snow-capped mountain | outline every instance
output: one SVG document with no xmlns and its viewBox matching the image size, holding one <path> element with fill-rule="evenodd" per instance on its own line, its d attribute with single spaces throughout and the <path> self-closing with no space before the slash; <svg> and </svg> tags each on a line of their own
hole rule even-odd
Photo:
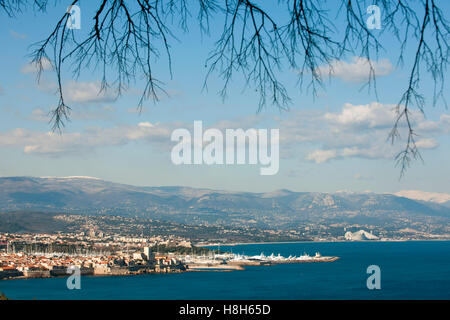
<svg viewBox="0 0 450 320">
<path fill-rule="evenodd" d="M 394 195 L 411 199 L 416 200 L 424 201 L 428 202 L 432 202 L 440 204 L 446 204 L 450 206 L 450 194 L 444 193 L 440 193 L 428 192 L 416 190 L 404 190 L 396 193 Z"/>
</svg>

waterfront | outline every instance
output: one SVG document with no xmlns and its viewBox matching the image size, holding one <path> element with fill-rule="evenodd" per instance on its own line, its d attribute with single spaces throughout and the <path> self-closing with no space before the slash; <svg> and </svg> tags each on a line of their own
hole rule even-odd
<svg viewBox="0 0 450 320">
<path fill-rule="evenodd" d="M 312 243 L 262 244 L 227 246 L 221 246 L 220 249 L 248 255 L 279 253 L 286 256 L 318 251 L 327 256 L 339 256 L 340 259 L 332 263 L 323 263 L 279 264 L 271 266 L 247 266 L 243 271 L 215 272 L 193 272 L 174 274 L 151 274 L 147 275 L 104 277 L 82 277 L 81 290 L 67 290 L 65 278 L 35 279 L 25 279 L 6 281 L 0 281 L 0 290 L 13 299 L 248 299 L 450 299 L 450 242 L 434 241 L 430 242 L 346 242 Z M 366 286 L 367 267 L 374 264 L 381 267 L 381 290 L 368 290 Z"/>
<path fill-rule="evenodd" d="M 98 235 L 93 230 L 88 237 L 84 233 L 76 234 L 55 235 L 45 234 L 0 234 L 0 240 L 6 241 L 1 243 L 3 250 L 0 249 L 0 279 L 43 278 L 65 276 L 77 269 L 82 276 L 108 276 L 182 272 L 192 270 L 196 271 L 216 269 L 223 270 L 243 270 L 245 266 L 270 265 L 284 263 L 334 262 L 340 257 L 324 256 L 317 252 L 313 257 L 305 253 L 299 256 L 291 255 L 286 257 L 276 254 L 243 255 L 191 246 L 191 242 L 181 239 L 176 240 L 171 236 L 167 239 L 157 238 L 124 238 Z M 110 245 L 114 238 L 114 248 Z M 169 251 L 164 253 L 158 249 Z"/>
</svg>

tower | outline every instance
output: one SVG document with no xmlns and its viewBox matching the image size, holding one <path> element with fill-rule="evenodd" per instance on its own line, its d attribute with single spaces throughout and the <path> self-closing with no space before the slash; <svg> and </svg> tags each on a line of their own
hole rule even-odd
<svg viewBox="0 0 450 320">
<path fill-rule="evenodd" d="M 145 255 L 147 260 L 150 261 L 148 260 L 153 260 L 154 256 L 152 250 L 151 252 L 151 247 L 144 247 L 144 255 Z"/>
</svg>

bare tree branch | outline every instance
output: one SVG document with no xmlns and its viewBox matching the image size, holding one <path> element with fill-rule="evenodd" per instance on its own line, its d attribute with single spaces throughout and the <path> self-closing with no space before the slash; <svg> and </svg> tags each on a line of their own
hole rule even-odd
<svg viewBox="0 0 450 320">
<path fill-rule="evenodd" d="M 224 80 L 219 95 L 226 99 L 228 88 L 236 75 L 242 76 L 246 82 L 246 88 L 254 89 L 259 95 L 259 110 L 269 104 L 282 109 L 289 107 L 291 100 L 279 74 L 285 70 L 295 70 L 298 74 L 298 86 L 302 89 L 308 77 L 306 88 L 315 95 L 318 87 L 323 86 L 323 76 L 320 72 L 322 66 L 327 66 L 333 74 L 333 62 L 341 60 L 351 55 L 366 58 L 369 64 L 368 90 L 374 89 L 376 95 L 376 72 L 373 62 L 384 49 L 379 39 L 381 34 L 389 32 L 395 36 L 400 45 L 397 65 L 405 67 L 405 54 L 411 47 L 415 48 L 411 64 L 406 66 L 409 75 L 405 90 L 401 94 L 396 110 L 396 116 L 389 138 L 393 144 L 400 137 L 399 128 L 406 128 L 407 133 L 405 149 L 395 157 L 403 175 L 413 159 L 421 159 L 415 140 L 416 135 L 411 111 L 414 107 L 424 113 L 426 96 L 420 91 L 422 71 L 428 73 L 434 81 L 433 105 L 442 100 L 446 106 L 444 94 L 445 73 L 449 61 L 450 25 L 437 0 L 341 0 L 337 13 L 326 8 L 326 2 L 321 0 L 283 0 L 267 2 L 256 0 L 199 0 L 195 1 L 179 0 L 98 0 L 98 6 L 93 17 L 90 31 L 84 39 L 77 39 L 73 30 L 67 29 L 68 11 L 60 18 L 47 38 L 37 44 L 32 55 L 41 72 L 43 58 L 51 60 L 57 75 L 59 103 L 53 114 L 53 127 L 59 131 L 69 117 L 71 111 L 64 98 L 63 67 L 70 61 L 70 69 L 77 78 L 83 69 L 93 67 L 102 70 L 102 90 L 114 90 L 118 98 L 135 80 L 143 76 L 145 84 L 138 105 L 140 109 L 147 98 L 157 102 L 161 94 L 165 94 L 164 85 L 154 74 L 153 65 L 165 55 L 170 75 L 172 75 L 171 41 L 177 40 L 176 31 L 189 32 L 190 20 L 195 19 L 203 35 L 210 35 L 210 20 L 224 18 L 224 26 L 206 62 L 207 72 L 204 84 L 205 90 L 211 74 L 216 73 Z M 0 0 L 0 10 L 12 18 L 30 6 L 36 11 L 45 11 L 49 0 Z M 369 5 L 378 5 L 383 13 L 383 30 L 376 33 L 366 25 L 366 9 Z M 80 0 L 71 0 L 71 5 L 79 4 Z"/>
</svg>

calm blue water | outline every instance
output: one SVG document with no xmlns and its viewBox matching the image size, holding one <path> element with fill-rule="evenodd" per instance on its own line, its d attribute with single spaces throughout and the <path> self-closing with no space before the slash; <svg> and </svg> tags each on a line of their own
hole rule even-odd
<svg viewBox="0 0 450 320">
<path fill-rule="evenodd" d="M 244 245 L 220 248 L 231 250 L 235 253 L 253 254 L 266 253 L 280 253 L 285 256 L 307 253 L 312 254 L 319 250 L 322 255 L 338 256 L 342 258 L 332 263 L 288 264 L 259 267 L 247 267 L 245 271 L 221 272 L 191 272 L 176 274 L 111 277 L 82 277 L 81 290 L 67 290 L 64 278 L 14 280 L 0 281 L 0 290 L 13 299 L 450 299 L 450 242 L 344 242 L 342 243 L 305 243 Z M 368 290 L 366 286 L 366 270 L 369 265 L 378 265 L 381 269 L 381 290 Z"/>
</svg>

